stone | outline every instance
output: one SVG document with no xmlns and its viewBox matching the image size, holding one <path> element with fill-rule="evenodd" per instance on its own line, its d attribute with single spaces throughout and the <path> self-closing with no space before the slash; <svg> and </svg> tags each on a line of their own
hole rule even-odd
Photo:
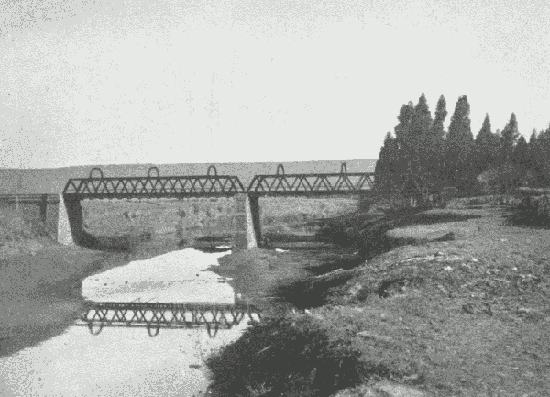
<svg viewBox="0 0 550 397">
<path fill-rule="evenodd" d="M 535 376 L 534 372 L 530 371 L 525 371 L 523 374 L 523 376 L 530 378 L 533 378 Z"/>
<path fill-rule="evenodd" d="M 427 394 L 417 389 L 412 387 L 391 382 L 380 382 L 372 387 L 378 391 L 385 393 L 390 397 L 427 397 Z"/>
<path fill-rule="evenodd" d="M 355 334 L 358 336 L 367 339 L 371 339 L 379 341 L 390 342 L 394 340 L 391 337 L 374 334 L 367 331 L 362 331 Z"/>
<path fill-rule="evenodd" d="M 333 395 L 332 397 L 380 397 L 383 395 L 379 392 L 378 392 L 372 388 L 365 385 L 362 385 L 356 388 L 342 390 Z"/>
</svg>

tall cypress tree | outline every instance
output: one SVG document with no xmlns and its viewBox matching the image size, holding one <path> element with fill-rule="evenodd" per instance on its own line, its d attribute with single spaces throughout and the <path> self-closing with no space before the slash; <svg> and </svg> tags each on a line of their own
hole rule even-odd
<svg viewBox="0 0 550 397">
<path fill-rule="evenodd" d="M 488 170 L 496 155 L 493 151 L 496 148 L 494 147 L 495 135 L 491 131 L 491 127 L 489 115 L 487 113 L 481 128 L 478 133 L 475 142 L 475 169 L 478 174 Z"/>
<path fill-rule="evenodd" d="M 399 154 L 399 150 L 396 138 L 391 136 L 389 131 L 384 139 L 384 143 L 380 150 L 379 159 L 377 162 L 375 169 L 375 189 L 382 194 L 386 194 L 397 189 L 400 189 L 401 174 Z"/>
<path fill-rule="evenodd" d="M 516 145 L 514 151 L 512 158 L 513 164 L 517 167 L 519 174 L 520 183 L 527 182 L 528 176 L 528 172 L 530 167 L 531 159 L 531 154 L 528 143 L 523 136 L 520 136 Z M 531 183 L 531 181 L 528 182 Z"/>
<path fill-rule="evenodd" d="M 542 181 L 543 170 L 543 166 L 542 155 L 540 152 L 540 147 L 537 134 L 536 129 L 533 129 L 532 133 L 529 140 L 529 151 L 531 155 L 529 163 L 529 170 L 532 176 L 531 183 L 535 186 L 539 186 Z"/>
<path fill-rule="evenodd" d="M 398 147 L 399 163 L 395 165 L 396 171 L 402 178 L 404 180 L 405 175 L 410 173 L 411 167 L 411 155 L 412 147 L 414 147 L 414 143 L 411 137 L 411 133 L 412 121 L 414 113 L 414 107 L 411 101 L 406 105 L 402 105 L 399 116 L 398 115 L 399 124 L 394 128 L 396 141 Z"/>
<path fill-rule="evenodd" d="M 433 161 L 431 149 L 431 131 L 433 120 L 424 93 L 419 99 L 418 104 L 414 107 L 414 111 L 411 122 L 411 129 L 409 134 L 411 145 L 410 149 L 411 173 L 417 182 L 423 181 L 422 186 L 426 181 L 429 169 Z"/>
<path fill-rule="evenodd" d="M 529 164 L 531 159 L 531 155 L 528 144 L 524 137 L 520 136 L 514 149 L 512 157 L 512 162 L 516 165 L 520 167 L 524 172 L 529 168 Z"/>
<path fill-rule="evenodd" d="M 528 143 L 529 149 L 529 151 L 531 155 L 529 163 L 529 170 L 534 171 L 538 168 L 537 165 L 537 159 L 538 157 L 536 152 L 537 150 L 537 133 L 535 128 L 534 127 Z"/>
<path fill-rule="evenodd" d="M 529 147 L 531 152 L 533 152 L 534 148 L 536 144 L 537 135 L 536 130 L 537 129 L 533 128 L 532 133 L 529 140 Z"/>
<path fill-rule="evenodd" d="M 537 145 L 538 161 L 540 164 L 541 169 L 540 176 L 540 183 L 545 186 L 550 185 L 550 126 L 545 130 L 540 132 L 539 136 L 537 138 Z"/>
<path fill-rule="evenodd" d="M 456 104 L 455 110 L 450 122 L 449 131 L 446 144 L 446 158 L 448 166 L 446 172 L 447 181 L 463 192 L 469 191 L 475 182 L 475 173 L 469 162 L 472 158 L 472 153 L 474 141 L 470 126 L 471 122 L 469 116 L 470 109 L 466 95 L 459 97 Z"/>
<path fill-rule="evenodd" d="M 518 128 L 518 124 L 514 113 L 512 113 L 510 119 L 510 120 L 501 133 L 501 148 L 500 159 L 502 163 L 511 163 L 514 150 L 514 148 L 520 136 Z"/>
<path fill-rule="evenodd" d="M 381 148 L 379 154 L 379 158 L 376 164 L 375 169 L 375 187 L 377 191 L 382 192 L 386 190 L 388 183 L 389 176 L 390 170 L 390 164 L 391 160 L 389 157 L 390 153 L 389 152 L 390 147 L 392 138 L 390 132 L 388 132 L 384 140 L 383 146 Z"/>
<path fill-rule="evenodd" d="M 442 182 L 445 164 L 445 132 L 444 123 L 448 113 L 446 110 L 446 102 L 445 97 L 441 95 L 437 103 L 433 122 L 431 130 L 431 143 L 430 147 L 432 152 L 431 156 L 433 160 L 432 166 L 430 168 L 430 173 L 435 181 L 443 183 Z"/>
</svg>

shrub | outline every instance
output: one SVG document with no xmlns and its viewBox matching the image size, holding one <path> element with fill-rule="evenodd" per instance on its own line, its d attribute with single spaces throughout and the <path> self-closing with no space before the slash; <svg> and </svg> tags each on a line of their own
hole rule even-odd
<svg viewBox="0 0 550 397">
<path fill-rule="evenodd" d="M 514 207 L 514 214 L 510 220 L 516 222 L 525 223 L 534 226 L 550 226 L 550 197 L 545 194 L 538 196 L 528 196 L 523 199 L 520 204 Z"/>
<path fill-rule="evenodd" d="M 0 212 L 0 235 L 7 240 L 17 240 L 21 239 L 45 236 L 45 225 L 41 222 L 37 222 L 33 225 L 26 221 L 23 215 L 20 211 L 16 211 L 8 209 L 2 209 Z"/>
<path fill-rule="evenodd" d="M 239 340 L 221 349 L 219 353 L 211 356 L 205 362 L 211 373 L 212 383 L 210 387 L 215 395 L 230 396 L 250 396 L 309 395 L 314 391 L 316 396 L 329 396 L 338 390 L 354 386 L 364 378 L 364 369 L 359 360 L 361 354 L 352 348 L 351 339 L 346 337 L 334 339 L 329 336 L 330 332 L 320 320 L 306 315 L 291 315 L 270 323 L 260 324 L 248 330 Z"/>
</svg>

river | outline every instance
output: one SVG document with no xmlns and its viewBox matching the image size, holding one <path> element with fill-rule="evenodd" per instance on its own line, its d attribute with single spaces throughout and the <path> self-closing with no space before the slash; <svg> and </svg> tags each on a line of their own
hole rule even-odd
<svg viewBox="0 0 550 397">
<path fill-rule="evenodd" d="M 161 328 L 157 337 L 149 337 L 146 327 L 106 327 L 95 337 L 87 327 L 77 321 L 62 334 L 45 341 L 37 346 L 25 348 L 11 356 L 0 358 L 1 380 L 0 395 L 13 396 L 175 396 L 190 397 L 206 390 L 208 379 L 203 360 L 212 351 L 239 338 L 248 325 L 246 320 L 233 328 L 220 330 L 215 337 L 211 338 L 204 327 L 171 329 Z M 134 261 L 122 267 L 112 269 L 85 279 L 82 284 L 82 294 L 85 299 L 95 302 L 154 302 L 171 303 L 202 302 L 235 304 L 235 293 L 231 286 L 207 268 L 218 264 L 217 259 L 232 252 L 206 254 L 194 249 L 175 251 L 146 260 Z"/>
</svg>

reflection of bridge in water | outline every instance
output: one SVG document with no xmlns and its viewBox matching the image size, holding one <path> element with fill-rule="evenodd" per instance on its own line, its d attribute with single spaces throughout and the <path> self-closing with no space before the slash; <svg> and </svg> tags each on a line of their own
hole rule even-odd
<svg viewBox="0 0 550 397">
<path fill-rule="evenodd" d="M 242 304 L 181 303 L 140 303 L 134 302 L 130 303 L 112 302 L 87 302 L 77 325 L 87 325 L 92 335 L 99 335 L 105 326 L 143 327 L 147 327 L 149 336 L 157 336 L 162 328 L 189 328 L 201 326 L 205 326 L 209 336 L 214 337 L 220 329 L 228 329 L 240 324 L 246 317 L 248 325 L 258 324 L 262 319 L 261 311 L 254 305 Z"/>
</svg>

